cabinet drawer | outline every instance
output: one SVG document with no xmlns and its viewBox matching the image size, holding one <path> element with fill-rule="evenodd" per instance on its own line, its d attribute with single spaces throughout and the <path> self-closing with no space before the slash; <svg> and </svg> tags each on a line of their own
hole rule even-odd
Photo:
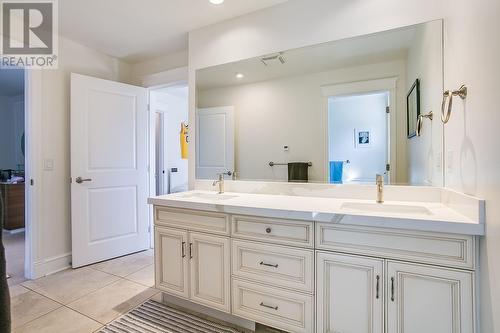
<svg viewBox="0 0 500 333">
<path fill-rule="evenodd" d="M 232 236 L 237 237 L 255 240 L 268 241 L 268 242 L 305 247 L 313 247 L 314 237 L 313 222 L 294 220 L 272 219 L 258 217 L 242 216 L 232 216 Z"/>
<path fill-rule="evenodd" d="M 229 218 L 227 214 L 199 211 L 195 211 L 183 209 L 161 207 L 155 206 L 155 223 L 156 225 L 173 227 L 195 231 L 200 231 L 214 234 L 229 235 Z"/>
<path fill-rule="evenodd" d="M 237 279 L 233 279 L 233 291 L 232 295 L 233 299 L 233 314 L 251 320 L 277 328 L 292 332 L 299 332 L 310 333 L 314 331 L 313 324 L 313 315 L 314 311 L 313 304 L 313 296 L 286 291 L 276 288 L 270 288 L 242 281 Z"/>
<path fill-rule="evenodd" d="M 232 242 L 232 271 L 234 276 L 251 279 L 285 288 L 295 289 L 300 291 L 313 293 L 314 252 L 312 250 L 292 248 L 287 246 L 267 245 L 262 243 L 234 240 Z"/>
<path fill-rule="evenodd" d="M 475 240 L 473 236 L 402 230 L 395 229 L 338 225 L 334 225 L 326 223 L 316 223 L 316 240 L 317 248 L 321 249 L 395 259 L 453 267 L 471 269 L 475 269 Z"/>
</svg>

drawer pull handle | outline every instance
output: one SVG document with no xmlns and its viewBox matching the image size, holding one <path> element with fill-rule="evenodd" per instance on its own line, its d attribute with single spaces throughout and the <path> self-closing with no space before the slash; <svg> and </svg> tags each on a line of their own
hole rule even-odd
<svg viewBox="0 0 500 333">
<path fill-rule="evenodd" d="M 394 277 L 391 277 L 391 301 L 394 302 L 395 300 L 395 281 Z"/>
<path fill-rule="evenodd" d="M 380 277 L 378 274 L 376 277 L 376 299 L 379 299 L 379 295 L 380 281 Z"/>
<path fill-rule="evenodd" d="M 271 267 L 278 268 L 278 264 L 272 264 L 266 263 L 262 261 L 261 260 L 260 265 L 265 266 Z"/>
<path fill-rule="evenodd" d="M 182 242 L 181 251 L 182 249 L 182 258 L 185 258 L 186 257 L 185 248 L 186 242 Z"/>
<path fill-rule="evenodd" d="M 267 308 L 272 309 L 277 311 L 278 310 L 278 306 L 273 306 L 267 305 L 262 302 L 261 301 L 260 306 Z"/>
<path fill-rule="evenodd" d="M 270 234 L 272 230 L 270 227 L 267 227 L 265 231 L 266 231 L 266 233 Z"/>
<path fill-rule="evenodd" d="M 193 258 L 192 249 L 192 245 L 194 244 L 190 243 L 189 246 L 189 255 L 191 260 Z"/>
</svg>

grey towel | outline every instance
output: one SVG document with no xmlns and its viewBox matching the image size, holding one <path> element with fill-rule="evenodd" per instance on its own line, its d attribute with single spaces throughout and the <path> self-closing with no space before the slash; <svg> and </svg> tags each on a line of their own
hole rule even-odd
<svg viewBox="0 0 500 333">
<path fill-rule="evenodd" d="M 309 164 L 306 162 L 294 162 L 292 163 L 288 163 L 288 181 L 291 182 L 308 182 L 308 174 Z"/>
</svg>

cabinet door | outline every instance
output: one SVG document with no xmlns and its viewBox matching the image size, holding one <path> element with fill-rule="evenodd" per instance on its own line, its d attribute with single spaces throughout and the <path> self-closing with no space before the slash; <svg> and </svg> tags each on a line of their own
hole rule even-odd
<svg viewBox="0 0 500 333">
<path fill-rule="evenodd" d="M 195 302 L 226 312 L 230 312 L 230 243 L 229 238 L 198 233 L 190 233 L 189 238 L 190 254 L 190 280 L 191 284 L 190 295 L 190 299 Z"/>
<path fill-rule="evenodd" d="M 383 271 L 384 261 L 380 259 L 374 259 L 356 256 L 317 252 L 317 333 L 383 333 L 384 329 L 383 314 Z"/>
<path fill-rule="evenodd" d="M 387 333 L 419 333 L 423 332 L 444 333 L 474 333 L 473 314 L 473 295 L 472 291 L 473 281 L 473 273 L 464 271 L 421 265 L 394 262 L 389 262 L 387 268 L 387 300 L 388 304 L 387 327 Z"/>
<path fill-rule="evenodd" d="M 155 227 L 155 274 L 156 288 L 170 294 L 185 298 L 189 297 L 188 263 L 187 248 L 188 235 L 187 231 L 159 227 Z"/>
</svg>

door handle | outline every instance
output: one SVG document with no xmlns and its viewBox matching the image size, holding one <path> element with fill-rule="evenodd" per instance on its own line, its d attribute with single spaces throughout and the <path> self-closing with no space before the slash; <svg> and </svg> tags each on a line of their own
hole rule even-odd
<svg viewBox="0 0 500 333">
<path fill-rule="evenodd" d="M 190 243 L 189 246 L 189 254 L 191 260 L 193 258 L 192 251 L 192 247 L 193 243 Z"/>
<path fill-rule="evenodd" d="M 379 295 L 380 281 L 380 277 L 378 274 L 376 277 L 376 299 L 379 299 Z"/>
<path fill-rule="evenodd" d="M 90 182 L 93 180 L 90 178 L 84 179 L 81 177 L 77 177 L 75 181 L 77 182 L 75 183 L 82 184 L 84 182 Z"/>
<path fill-rule="evenodd" d="M 182 252 L 182 258 L 185 258 L 186 257 L 185 248 L 186 242 L 182 242 L 181 250 Z"/>
</svg>

